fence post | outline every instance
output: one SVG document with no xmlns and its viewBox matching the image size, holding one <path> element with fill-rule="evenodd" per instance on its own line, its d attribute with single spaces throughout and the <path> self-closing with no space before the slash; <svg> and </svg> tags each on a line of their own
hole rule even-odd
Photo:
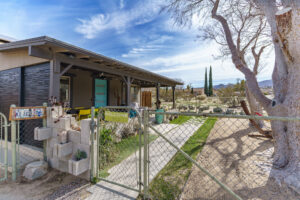
<svg viewBox="0 0 300 200">
<path fill-rule="evenodd" d="M 11 142 L 12 150 L 11 148 L 12 154 L 12 180 L 15 181 L 16 181 L 17 172 L 16 157 L 16 121 L 12 120 L 11 123 Z M 16 105 L 11 105 L 11 108 L 16 107 Z"/>
<path fill-rule="evenodd" d="M 139 137 L 139 177 L 138 184 L 139 190 L 139 194 L 141 194 L 142 190 L 142 122 L 143 124 L 142 117 L 144 112 L 144 108 L 142 111 L 142 115 L 137 116 L 139 117 L 139 132 L 138 130 Z"/>
<path fill-rule="evenodd" d="M 143 172 L 144 170 L 144 199 L 149 199 L 148 192 L 148 158 L 148 142 L 149 144 L 148 137 L 149 127 L 148 120 L 149 122 L 148 118 L 149 116 L 148 109 L 145 109 L 143 113 L 143 117 L 144 131 L 144 162 L 143 160 L 144 167 Z"/>
<path fill-rule="evenodd" d="M 90 176 L 91 182 L 95 176 L 94 165 L 95 164 L 94 161 L 94 138 L 95 122 L 94 120 L 95 116 L 95 109 L 93 106 L 91 109 L 91 128 L 90 126 L 91 133 L 90 137 L 91 141 L 91 150 L 90 154 L 91 164 L 91 172 Z"/>
<path fill-rule="evenodd" d="M 46 149 L 47 151 L 47 140 L 43 140 L 43 155 L 44 161 L 47 161 L 47 154 Z M 43 118 L 43 126 L 44 128 L 47 127 L 47 118 Z M 43 114 L 46 114 L 47 117 L 47 103 L 43 103 L 43 107 L 46 107 L 46 113 Z"/>
</svg>

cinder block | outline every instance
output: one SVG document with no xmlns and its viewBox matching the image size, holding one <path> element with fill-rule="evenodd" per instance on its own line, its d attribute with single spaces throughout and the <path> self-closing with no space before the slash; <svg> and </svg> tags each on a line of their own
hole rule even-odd
<svg viewBox="0 0 300 200">
<path fill-rule="evenodd" d="M 68 173 L 69 169 L 68 171 L 69 168 L 68 167 L 68 161 L 70 160 L 59 160 L 59 171 L 66 172 Z"/>
<path fill-rule="evenodd" d="M 77 121 L 76 121 L 75 117 L 71 117 L 71 126 L 77 127 L 78 125 Z"/>
<path fill-rule="evenodd" d="M 83 144 L 73 143 L 73 151 L 72 155 L 74 156 L 78 150 L 86 152 L 88 159 L 90 155 L 90 145 Z"/>
<path fill-rule="evenodd" d="M 53 156 L 54 158 L 58 158 L 58 143 L 55 143 L 53 149 Z"/>
<path fill-rule="evenodd" d="M 88 144 L 89 146 L 90 142 L 90 131 L 91 133 L 90 129 L 91 119 L 85 119 L 80 121 L 81 129 L 81 143 L 84 144 Z"/>
<path fill-rule="evenodd" d="M 57 137 L 53 137 L 47 140 L 47 144 L 48 148 L 54 148 L 54 144 L 57 144 L 58 142 L 58 141 Z"/>
<path fill-rule="evenodd" d="M 54 106 L 52 107 L 51 108 L 51 115 L 52 117 L 57 118 L 61 117 L 63 114 L 63 108 L 60 106 Z"/>
<path fill-rule="evenodd" d="M 76 176 L 77 176 L 85 172 L 89 169 L 89 159 L 85 158 L 87 159 L 78 160 L 80 161 L 70 160 L 69 163 L 69 168 L 70 166 L 71 164 L 72 166 L 72 174 Z"/>
<path fill-rule="evenodd" d="M 60 119 L 59 117 L 59 121 L 58 123 L 59 127 L 58 128 L 66 130 L 70 130 L 71 128 L 71 118 L 69 117 L 61 117 Z"/>
<path fill-rule="evenodd" d="M 52 129 L 50 128 L 43 127 L 39 128 L 41 127 L 36 127 L 34 130 L 34 140 L 42 141 L 45 140 L 49 139 L 52 135 Z"/>
<path fill-rule="evenodd" d="M 62 144 L 67 143 L 67 131 L 63 130 L 65 131 L 60 131 L 58 134 L 58 138 L 57 136 L 58 140 L 58 143 Z"/>
<path fill-rule="evenodd" d="M 59 171 L 59 159 L 54 157 L 49 159 L 49 163 L 50 167 L 55 168 L 53 169 L 58 169 Z"/>
<path fill-rule="evenodd" d="M 57 144 L 57 157 L 60 158 L 67 156 L 72 154 L 73 150 L 73 143 L 71 142 L 63 144 Z"/>
<path fill-rule="evenodd" d="M 47 147 L 46 153 L 48 161 L 50 158 L 53 158 L 53 148 L 50 148 L 48 145 Z"/>
<path fill-rule="evenodd" d="M 70 130 L 67 132 L 68 140 L 69 142 L 78 143 L 80 143 L 81 139 L 81 132 L 79 131 L 74 130 Z"/>
</svg>

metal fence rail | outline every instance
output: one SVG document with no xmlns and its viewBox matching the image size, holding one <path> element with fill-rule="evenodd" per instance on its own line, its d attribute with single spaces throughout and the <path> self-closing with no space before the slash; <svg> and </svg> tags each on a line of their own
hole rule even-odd
<svg viewBox="0 0 300 200">
<path fill-rule="evenodd" d="M 8 176 L 8 164 L 9 166 L 8 159 L 8 125 L 6 116 L 4 114 L 0 113 L 0 182 L 7 180 Z"/>
</svg>

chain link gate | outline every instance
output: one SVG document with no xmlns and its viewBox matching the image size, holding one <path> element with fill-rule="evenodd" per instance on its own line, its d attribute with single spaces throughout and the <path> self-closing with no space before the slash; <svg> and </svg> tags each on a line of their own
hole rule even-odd
<svg viewBox="0 0 300 200">
<path fill-rule="evenodd" d="M 4 114 L 0 113 L 0 182 L 7 180 L 8 176 L 8 125 L 6 116 Z"/>
<path fill-rule="evenodd" d="M 124 193 L 127 195 L 138 196 L 142 191 L 143 162 L 142 149 L 144 142 L 142 127 L 142 118 L 139 110 L 129 107 L 114 107 L 111 106 L 107 107 L 103 107 L 95 110 L 97 120 L 96 123 L 97 126 L 94 132 L 93 127 L 91 131 L 96 133 L 95 135 L 97 148 L 91 148 L 97 151 L 97 157 L 95 162 L 96 166 L 96 175 L 97 179 L 105 183 L 109 183 L 109 188 L 113 190 L 112 186 L 121 187 L 125 189 Z"/>
</svg>

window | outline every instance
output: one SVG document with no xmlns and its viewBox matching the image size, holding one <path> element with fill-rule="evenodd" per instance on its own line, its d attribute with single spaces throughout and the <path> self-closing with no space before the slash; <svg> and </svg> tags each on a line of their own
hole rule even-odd
<svg viewBox="0 0 300 200">
<path fill-rule="evenodd" d="M 60 78 L 60 102 L 62 102 L 66 107 L 70 107 L 70 77 L 69 77 L 64 76 Z"/>
</svg>

